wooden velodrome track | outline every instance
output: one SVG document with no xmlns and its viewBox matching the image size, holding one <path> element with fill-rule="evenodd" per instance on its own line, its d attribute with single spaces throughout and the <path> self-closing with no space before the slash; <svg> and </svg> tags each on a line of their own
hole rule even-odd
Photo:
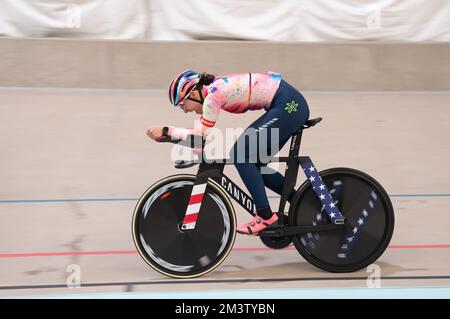
<svg viewBox="0 0 450 319">
<path fill-rule="evenodd" d="M 368 271 L 346 274 L 330 274 L 317 269 L 305 262 L 295 250 L 272 251 L 265 248 L 258 238 L 238 236 L 233 251 L 220 267 L 204 277 L 185 281 L 163 277 L 148 267 L 136 253 L 132 239 L 130 223 L 136 200 L 147 187 L 160 178 L 177 173 L 195 173 L 195 168 L 180 171 L 173 168 L 171 160 L 171 145 L 153 143 L 144 135 L 149 124 L 169 124 L 179 126 L 191 126 L 196 116 L 169 109 L 165 91 L 14 89 L 0 89 L 0 297 L 29 296 L 65 296 L 69 294 L 85 294 L 137 292 L 157 295 L 163 293 L 203 292 L 206 297 L 210 291 L 232 292 L 262 290 L 276 293 L 277 289 L 366 287 Z M 310 155 L 319 169 L 341 166 L 353 167 L 367 172 L 381 182 L 391 196 L 396 214 L 396 228 L 389 248 L 377 262 L 381 269 L 381 287 L 433 287 L 448 288 L 450 284 L 450 142 L 450 92 L 425 93 L 305 92 L 313 118 L 320 116 L 325 119 L 317 126 L 306 131 L 303 137 L 302 153 Z M 218 128 L 245 127 L 261 113 L 255 112 L 238 115 L 221 112 Z M 68 266 L 73 264 L 81 266 L 81 289 L 67 289 Z M 245 222 L 249 217 L 235 204 L 239 223 Z M 233 167 L 227 167 L 226 174 L 238 181 L 237 174 Z M 269 193 L 274 208 L 278 200 L 273 193 Z M 299 185 L 305 178 L 299 175 Z"/>
</svg>

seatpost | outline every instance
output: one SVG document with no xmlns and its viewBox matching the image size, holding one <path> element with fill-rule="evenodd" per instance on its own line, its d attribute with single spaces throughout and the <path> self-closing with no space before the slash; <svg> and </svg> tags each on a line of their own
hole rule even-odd
<svg viewBox="0 0 450 319">
<path fill-rule="evenodd" d="M 294 157 L 299 155 L 299 153 L 301 141 L 303 130 L 301 129 L 292 137 L 291 142 L 289 154 L 289 157 Z"/>
<path fill-rule="evenodd" d="M 283 186 L 279 207 L 278 214 L 281 221 L 281 218 L 284 213 L 284 209 L 289 195 L 294 188 L 296 184 L 299 166 L 299 163 L 296 157 L 298 156 L 299 152 L 302 135 L 303 130 L 300 129 L 292 136 L 290 146 L 288 159 L 286 163 L 287 165 L 285 173 L 285 180 Z"/>
</svg>

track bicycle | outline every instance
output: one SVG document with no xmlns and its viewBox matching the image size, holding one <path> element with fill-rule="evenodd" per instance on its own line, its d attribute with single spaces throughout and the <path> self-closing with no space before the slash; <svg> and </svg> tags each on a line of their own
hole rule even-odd
<svg viewBox="0 0 450 319">
<path fill-rule="evenodd" d="M 394 230 L 394 210 L 388 194 L 374 178 L 363 172 L 354 169 L 341 167 L 328 169 L 318 172 L 309 156 L 298 156 L 303 131 L 319 123 L 323 118 L 315 118 L 308 121 L 292 135 L 288 157 L 272 157 L 271 162 L 286 162 L 285 179 L 277 213 L 279 218 L 278 222 L 257 234 L 266 246 L 275 249 L 281 249 L 293 244 L 302 257 L 314 266 L 326 271 L 340 273 L 357 271 L 375 262 L 387 248 Z M 195 278 L 216 269 L 229 255 L 236 238 L 236 214 L 230 198 L 234 199 L 245 211 L 254 216 L 256 210 L 252 198 L 223 173 L 224 167 L 233 163 L 223 159 L 211 161 L 206 159 L 203 153 L 199 160 L 175 162 L 175 167 L 181 169 L 199 165 L 197 175 L 187 174 L 172 175 L 158 181 L 148 188 L 140 198 L 135 208 L 132 221 L 133 240 L 140 255 L 149 266 L 160 273 L 174 278 Z M 190 136 L 184 141 L 167 138 L 160 140 L 194 148 L 204 147 L 205 139 L 199 136 Z M 298 189 L 286 214 L 285 209 L 289 192 L 295 188 L 298 172 L 301 167 L 307 179 Z"/>
</svg>

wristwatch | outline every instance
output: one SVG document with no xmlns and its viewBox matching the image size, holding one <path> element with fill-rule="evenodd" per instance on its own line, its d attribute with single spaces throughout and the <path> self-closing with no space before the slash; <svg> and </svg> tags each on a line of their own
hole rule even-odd
<svg viewBox="0 0 450 319">
<path fill-rule="evenodd" d="M 162 135 L 168 137 L 166 136 L 170 136 L 168 135 L 169 129 L 169 127 L 165 126 L 164 126 L 162 130 Z"/>
</svg>

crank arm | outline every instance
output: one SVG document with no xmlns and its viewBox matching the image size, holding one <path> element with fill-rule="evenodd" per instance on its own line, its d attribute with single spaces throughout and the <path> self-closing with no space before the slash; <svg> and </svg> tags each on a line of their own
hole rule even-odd
<svg viewBox="0 0 450 319">
<path fill-rule="evenodd" d="M 259 233 L 259 237 L 287 237 L 307 233 L 312 233 L 328 231 L 337 230 L 343 229 L 345 225 L 343 224 L 324 224 L 326 225 L 306 226 L 281 226 L 267 229 Z"/>
</svg>

